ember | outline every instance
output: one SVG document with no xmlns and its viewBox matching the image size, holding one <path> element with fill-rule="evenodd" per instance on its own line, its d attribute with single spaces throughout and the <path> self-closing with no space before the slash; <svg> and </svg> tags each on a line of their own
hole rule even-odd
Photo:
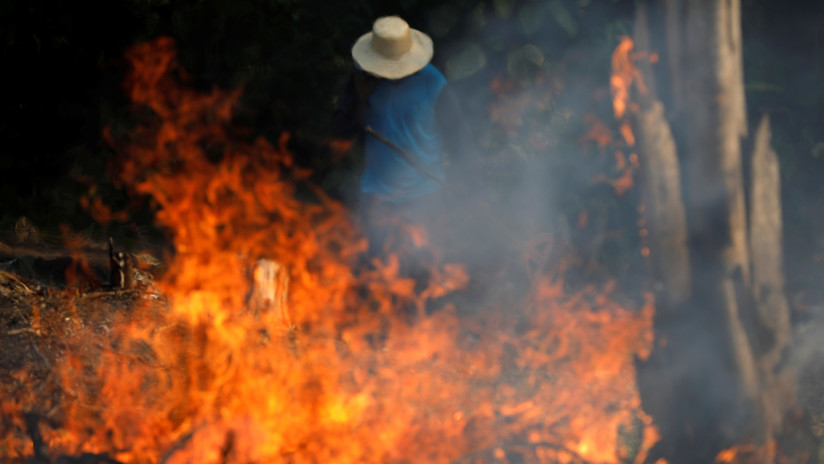
<svg viewBox="0 0 824 464">
<path fill-rule="evenodd" d="M 427 287 L 416 294 L 413 281 L 399 274 L 398 257 L 390 255 L 367 266 L 357 263 L 367 244 L 343 208 L 315 189 L 313 201 L 298 200 L 295 187 L 308 174 L 292 164 L 285 135 L 276 148 L 261 139 L 246 145 L 231 136 L 231 110 L 239 92 L 202 94 L 182 86 L 170 39 L 135 46 L 127 56 L 134 67 L 126 84 L 135 105 L 149 108 L 157 118 L 138 127 L 128 141 L 114 141 L 122 155 L 121 180 L 138 194 L 149 195 L 157 206 L 157 222 L 169 230 L 175 251 L 165 277 L 156 284 L 162 300 L 143 300 L 130 312 L 117 313 L 106 334 L 80 328 L 64 337 L 69 352 L 60 364 L 61 420 L 26 426 L 26 413 L 38 410 L 36 394 L 19 394 L 0 403 L 6 436 L 0 442 L 4 454 L 11 457 L 100 455 L 121 462 L 149 463 L 286 462 L 296 463 L 409 462 L 591 462 L 596 463 L 641 462 L 658 435 L 640 407 L 633 362 L 648 357 L 652 342 L 653 298 L 639 309 L 624 308 L 611 298 L 612 288 L 589 288 L 567 295 L 561 275 L 535 275 L 530 291 L 517 301 L 500 300 L 476 311 L 458 311 L 459 297 L 446 304 L 442 297 L 464 289 L 469 277 L 457 264 L 443 263 L 433 269 Z M 259 259 L 271 260 L 288 273 L 288 293 L 277 311 L 249 309 L 250 273 Z M 418 318 L 407 318 L 401 307 L 416 307 Z"/>
</svg>

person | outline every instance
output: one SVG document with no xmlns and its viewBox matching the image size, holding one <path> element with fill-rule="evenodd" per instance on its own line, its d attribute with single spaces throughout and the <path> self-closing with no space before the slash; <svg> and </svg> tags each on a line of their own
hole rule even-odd
<svg viewBox="0 0 824 464">
<path fill-rule="evenodd" d="M 424 33 L 412 28 L 399 16 L 389 16 L 376 19 L 371 31 L 361 36 L 354 44 L 351 52 L 355 64 L 338 99 L 333 116 L 333 130 L 336 136 L 344 138 L 363 137 L 364 165 L 359 182 L 360 194 L 355 206 L 366 223 L 371 242 L 370 252 L 381 252 L 388 234 L 379 226 L 390 218 L 400 219 L 404 223 L 423 227 L 431 239 L 439 229 L 438 218 L 443 218 L 443 207 L 448 190 L 454 190 L 447 178 L 447 160 L 454 165 L 476 164 L 471 134 L 456 97 L 443 74 L 432 65 L 433 41 Z"/>
</svg>

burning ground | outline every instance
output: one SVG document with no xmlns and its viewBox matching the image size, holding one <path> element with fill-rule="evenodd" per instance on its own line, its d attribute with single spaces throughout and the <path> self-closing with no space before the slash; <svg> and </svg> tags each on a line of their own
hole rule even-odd
<svg viewBox="0 0 824 464">
<path fill-rule="evenodd" d="M 2 454 L 8 462 L 571 462 L 641 462 L 656 439 L 655 428 L 640 407 L 633 362 L 648 356 L 652 342 L 653 298 L 624 299 L 609 285 L 571 287 L 564 282 L 564 259 L 551 258 L 555 242 L 544 235 L 517 246 L 509 259 L 481 283 L 486 289 L 482 304 L 466 290 L 479 283 L 459 264 L 443 261 L 436 250 L 427 254 L 428 276 L 416 280 L 404 275 L 404 249 L 426 249 L 426 233 L 398 225 L 398 248 L 379 258 L 364 260 L 365 240 L 350 213 L 316 189 L 300 194 L 297 186 L 309 175 L 293 164 L 284 137 L 276 148 L 261 139 L 246 143 L 233 135 L 229 119 L 237 93 L 197 92 L 182 84 L 171 41 L 162 40 L 134 47 L 128 55 L 132 68 L 126 85 L 134 104 L 153 113 L 126 138 L 110 141 L 122 155 L 118 178 L 155 203 L 157 224 L 166 230 L 174 251 L 165 255 L 166 272 L 150 287 L 127 292 L 95 291 L 94 265 L 77 265 L 73 290 L 38 287 L 11 273 L 2 274 L 3 350 Z M 252 305 L 254 264 L 264 257 L 289 273 L 277 292 L 287 294 L 282 304 Z"/>
</svg>

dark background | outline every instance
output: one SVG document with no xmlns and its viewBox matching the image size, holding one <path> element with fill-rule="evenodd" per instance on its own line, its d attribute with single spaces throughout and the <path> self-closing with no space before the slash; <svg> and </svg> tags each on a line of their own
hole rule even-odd
<svg viewBox="0 0 824 464">
<path fill-rule="evenodd" d="M 619 139 L 610 114 L 609 57 L 622 35 L 632 34 L 633 0 L 465 1 L 442 2 L 429 0 L 324 2 L 288 0 L 188 0 L 65 1 L 4 1 L 0 7 L 0 40 L 3 68 L 0 129 L 0 228 L 9 229 L 24 215 L 43 230 L 55 230 L 61 224 L 103 235 L 117 227 L 124 234 L 151 223 L 151 211 L 136 211 L 131 222 L 97 225 L 77 201 L 92 189 L 116 209 L 136 205 L 107 175 L 106 165 L 117 154 L 101 140 L 102 129 L 109 126 L 115 134 L 129 130 L 135 116 L 120 86 L 127 69 L 123 51 L 136 42 L 167 35 L 175 39 L 181 64 L 194 78 L 191 85 L 201 88 L 245 89 L 237 110 L 237 125 L 274 141 L 285 131 L 292 135 L 290 145 L 299 163 L 314 169 L 314 180 L 335 196 L 345 197 L 357 165 L 357 152 L 338 160 L 329 149 L 331 113 L 335 98 L 351 65 L 350 46 L 381 15 L 398 14 L 435 39 L 435 63 L 451 80 L 472 127 L 486 172 L 485 185 L 505 204 L 518 204 L 531 218 L 523 229 L 524 238 L 546 229 L 560 216 L 578 230 L 571 239 L 585 250 L 595 235 L 601 236 L 596 260 L 611 273 L 622 273 L 630 262 L 637 264 L 639 242 L 633 232 L 637 194 L 633 191 L 618 196 L 608 184 L 591 181 L 598 176 L 618 177 L 611 147 L 602 147 L 587 138 L 595 118 L 604 122 L 614 139 Z M 774 143 L 783 167 L 785 232 L 790 290 L 803 293 L 805 302 L 816 291 L 824 249 L 820 235 L 824 226 L 821 176 L 824 171 L 824 48 L 824 3 L 812 1 L 787 3 L 764 0 L 744 0 L 745 76 L 751 124 L 764 110 L 772 114 Z M 602 217 L 607 234 L 592 230 L 595 217 Z"/>
</svg>

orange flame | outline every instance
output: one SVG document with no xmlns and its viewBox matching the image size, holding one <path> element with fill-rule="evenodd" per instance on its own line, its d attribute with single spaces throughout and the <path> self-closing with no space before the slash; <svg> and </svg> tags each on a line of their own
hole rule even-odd
<svg viewBox="0 0 824 464">
<path fill-rule="evenodd" d="M 627 117 L 629 111 L 634 110 L 634 106 L 630 99 L 630 88 L 634 84 L 641 94 L 645 94 L 647 90 L 643 82 L 641 74 L 634 63 L 637 57 L 632 53 L 634 46 L 633 41 L 627 37 L 622 37 L 611 58 L 612 71 L 610 79 L 610 88 L 613 98 L 613 114 L 619 125 L 618 129 L 624 142 L 627 147 L 634 147 L 636 140 L 631 125 Z M 616 195 L 622 195 L 634 186 L 634 172 L 638 167 L 638 157 L 634 153 L 630 155 L 631 162 L 628 166 L 623 152 L 616 152 L 616 169 L 621 173 L 619 177 L 608 181 L 614 188 Z M 600 182 L 607 181 L 607 177 L 603 175 L 595 178 L 594 182 Z M 607 143 L 612 142 L 608 135 L 600 137 Z M 591 134 L 595 129 L 595 124 L 590 132 Z M 653 55 L 647 58 L 653 60 Z M 604 133 L 604 128 L 599 130 Z"/>
<path fill-rule="evenodd" d="M 636 75 L 635 68 L 629 59 L 630 53 L 634 45 L 632 40 L 627 37 L 622 38 L 612 57 L 612 65 L 613 73 L 610 80 L 610 85 L 613 96 L 613 107 L 615 118 L 622 118 L 626 112 L 627 107 L 629 100 L 629 89 L 633 79 Z"/>
<path fill-rule="evenodd" d="M 622 37 L 611 58 L 612 72 L 610 80 L 610 87 L 613 98 L 613 111 L 616 119 L 621 119 L 625 116 L 630 105 L 630 89 L 634 82 L 640 94 L 647 94 L 647 89 L 643 81 L 642 76 L 634 62 L 637 56 L 632 53 L 634 46 L 634 41 L 627 36 Z M 657 55 L 648 56 L 644 55 L 648 59 L 653 62 L 657 61 Z"/>
<path fill-rule="evenodd" d="M 714 460 L 715 463 L 723 463 L 746 464 L 761 462 L 796 462 L 780 453 L 775 440 L 770 440 L 763 444 L 757 445 L 751 443 L 736 445 L 721 451 L 717 454 Z M 801 456 L 801 460 L 797 462 L 805 462 L 810 458 L 807 456 Z"/>
<path fill-rule="evenodd" d="M 71 456 L 98 452 L 122 462 L 353 463 L 420 462 L 433 463 L 506 461 L 619 463 L 631 458 L 622 447 L 621 429 L 639 428 L 642 446 L 633 461 L 641 463 L 657 436 L 649 418 L 641 409 L 634 371 L 634 359 L 648 357 L 652 341 L 653 300 L 649 296 L 640 310 L 624 309 L 609 297 L 610 289 L 588 288 L 568 296 L 562 279 L 538 275 L 520 305 L 510 300 L 492 301 L 489 309 L 469 309 L 446 303 L 429 315 L 425 305 L 466 286 L 468 278 L 462 267 L 449 263 L 434 267 L 424 289 L 416 293 L 414 281 L 401 275 L 396 255 L 373 261 L 373 267 L 357 268 L 354 264 L 367 245 L 341 205 L 331 202 L 318 190 L 314 202 L 297 200 L 295 182 L 307 176 L 292 164 L 285 135 L 276 148 L 261 139 L 248 145 L 231 139 L 231 110 L 238 92 L 200 94 L 179 84 L 171 40 L 164 39 L 135 47 L 127 54 L 133 68 L 126 85 L 135 104 L 150 108 L 158 118 L 140 127 L 119 150 L 127 156 L 121 167 L 121 180 L 136 192 L 151 196 L 157 205 L 157 221 L 169 230 L 176 253 L 159 288 L 164 298 L 115 315 L 108 334 L 79 330 L 65 341 L 72 349 L 60 371 L 63 419 L 59 427 L 40 426 L 48 452 Z M 276 261 L 290 276 L 285 306 L 291 326 L 284 327 L 282 314 L 248 311 L 250 271 L 259 257 Z M 3 426 L 22 428 L 19 414 L 26 402 L 2 400 Z M 31 456 L 33 444 L 18 434 L 2 443 L 20 456 Z M 418 318 L 411 322 L 402 308 L 417 310 Z M 425 236 L 414 228 L 420 246 L 425 246 Z M 221 150 L 215 163 L 209 148 Z"/>
</svg>

